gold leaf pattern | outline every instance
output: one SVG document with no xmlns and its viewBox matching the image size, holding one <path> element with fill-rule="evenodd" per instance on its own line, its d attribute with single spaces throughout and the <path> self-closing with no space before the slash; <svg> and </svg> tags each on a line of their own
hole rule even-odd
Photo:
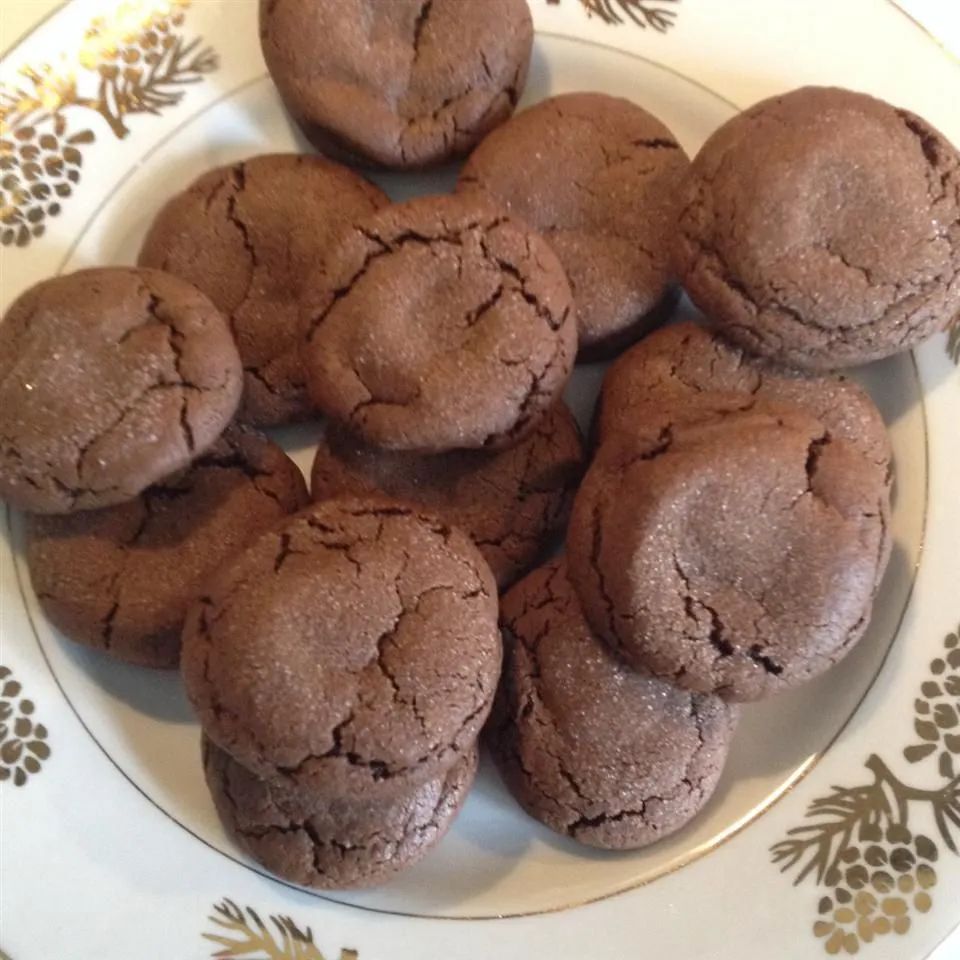
<svg viewBox="0 0 960 960">
<path fill-rule="evenodd" d="M 914 701 L 914 730 L 919 740 L 902 751 L 907 762 L 916 763 L 935 757 L 943 784 L 937 789 L 919 789 L 901 781 L 878 755 L 871 755 L 865 764 L 874 779 L 863 787 L 834 787 L 831 795 L 813 800 L 806 814 L 809 821 L 788 831 L 787 837 L 771 847 L 773 863 L 781 864 L 781 871 L 797 870 L 795 885 L 812 876 L 818 886 L 828 888 L 828 894 L 820 897 L 812 930 L 828 955 L 855 954 L 878 937 L 906 935 L 917 916 L 926 914 L 933 907 L 932 891 L 938 882 L 935 864 L 941 855 L 938 841 L 912 831 L 909 824 L 911 809 L 924 804 L 931 812 L 942 844 L 953 854 L 960 852 L 960 777 L 955 772 L 954 759 L 960 751 L 960 630 L 946 634 L 943 654 L 930 662 L 930 678 L 921 684 L 920 697 Z"/>
<path fill-rule="evenodd" d="M 656 0 L 652 3 L 647 0 L 579 0 L 589 17 L 597 16 L 605 23 L 615 26 L 630 22 L 643 29 L 650 28 L 657 32 L 664 33 L 674 26 L 678 11 L 679 0 Z M 547 4 L 558 5 L 562 0 L 547 0 Z"/>
<path fill-rule="evenodd" d="M 314 942 L 312 931 L 309 927 L 302 929 L 287 915 L 270 915 L 268 924 L 263 921 L 256 911 L 249 907 L 244 910 L 231 900 L 226 898 L 213 907 L 213 912 L 207 919 L 219 929 L 217 933 L 204 933 L 204 938 L 217 945 L 213 958 L 248 958 L 252 960 L 326 960 Z M 339 955 L 339 960 L 358 960 L 358 952 L 344 948 Z"/>
<path fill-rule="evenodd" d="M 74 65 L 62 55 L 58 63 L 22 68 L 20 85 L 0 85 L 0 244 L 24 247 L 45 233 L 45 221 L 60 214 L 63 202 L 74 193 L 80 179 L 83 160 L 82 147 L 95 141 L 95 133 L 87 127 L 77 130 L 72 122 L 77 116 L 98 114 L 118 139 L 128 135 L 127 117 L 139 114 L 156 114 L 181 102 L 185 86 L 198 82 L 218 67 L 216 54 L 197 39 L 187 41 L 178 31 L 191 0 L 125 0 L 109 18 L 97 17 L 88 26 Z"/>
<path fill-rule="evenodd" d="M 11 781 L 18 787 L 25 785 L 30 777 L 39 773 L 51 753 L 46 726 L 35 721 L 33 716 L 35 707 L 32 701 L 21 697 L 22 688 L 8 667 L 0 666 L 0 781 Z"/>
</svg>

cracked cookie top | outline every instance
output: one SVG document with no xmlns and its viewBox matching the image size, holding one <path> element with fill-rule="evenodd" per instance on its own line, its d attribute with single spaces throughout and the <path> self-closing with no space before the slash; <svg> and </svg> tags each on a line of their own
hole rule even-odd
<svg viewBox="0 0 960 960">
<path fill-rule="evenodd" d="M 659 320 L 672 277 L 670 250 L 677 220 L 679 187 L 690 161 L 667 126 L 630 101 L 597 93 L 573 93 L 548 99 L 521 113 L 489 135 L 468 158 L 458 183 L 458 191 L 478 191 L 531 225 L 548 240 L 566 270 L 576 300 L 580 360 L 611 354 Z"/>
<path fill-rule="evenodd" d="M 500 669 L 501 645 L 497 627 L 497 596 L 493 576 L 465 534 L 417 508 L 377 498 L 347 498 L 316 504 L 259 538 L 212 578 L 204 595 L 187 617 L 181 663 L 187 692 L 209 737 L 258 776 L 286 778 L 299 787 L 314 787 L 334 796 L 371 790 L 370 795 L 394 795 L 441 774 L 473 743 L 489 711 Z"/>
<path fill-rule="evenodd" d="M 365 887 L 385 882 L 395 873 L 416 863 L 440 841 L 459 811 L 474 780 L 478 761 L 478 748 L 470 746 L 448 771 L 402 795 L 372 802 L 359 795 L 333 799 L 325 793 L 292 789 L 282 781 L 259 779 L 204 737 L 203 752 L 206 779 L 221 819 L 245 849 L 271 872 L 292 882 L 321 889 L 339 889 Z"/>
<path fill-rule="evenodd" d="M 9 309 L 0 327 L 0 496 L 19 508 L 40 513 L 63 513 L 106 506 L 132 499 L 149 485 L 188 465 L 217 439 L 236 411 L 242 385 L 242 367 L 226 321 L 206 296 L 186 282 L 155 270 L 112 267 L 85 270 L 43 281 L 22 294 Z"/>
<path fill-rule="evenodd" d="M 892 453 L 886 426 L 870 396 L 856 383 L 841 376 L 810 374 L 775 365 L 750 356 L 715 332 L 688 321 L 652 333 L 615 361 L 604 376 L 595 421 L 596 441 L 601 444 L 625 435 L 636 453 L 658 446 L 665 430 L 752 410 L 794 407 L 821 421 L 833 437 L 850 442 L 886 475 L 890 469 Z"/>
<path fill-rule="evenodd" d="M 660 445 L 638 452 L 617 443 L 600 451 L 576 497 L 567 540 L 571 574 L 592 627 L 631 663 L 688 689 L 716 692 L 732 700 L 756 700 L 797 685 L 821 673 L 844 656 L 862 634 L 869 619 L 873 596 L 888 555 L 886 529 L 889 491 L 883 477 L 850 442 L 834 436 L 820 421 L 798 413 L 753 411 L 708 424 L 665 429 Z"/>
<path fill-rule="evenodd" d="M 513 112 L 526 80 L 533 39 L 532 19 L 526 0 L 388 0 L 260 0 L 260 37 L 264 58 L 286 107 L 319 149 L 393 168 L 414 168 L 433 165 L 463 154 Z"/>
<path fill-rule="evenodd" d="M 311 493 L 316 500 L 358 492 L 380 493 L 415 503 L 436 512 L 471 536 L 490 567 L 502 590 L 534 563 L 553 533 L 565 528 L 576 487 L 581 479 L 584 461 L 583 446 L 577 424 L 567 406 L 561 402 L 544 416 L 532 433 L 515 446 L 503 451 L 455 451 L 431 456 L 383 451 L 363 444 L 345 430 L 330 427 L 318 446 L 312 469 Z"/>
<path fill-rule="evenodd" d="M 506 644 L 503 678 L 488 733 L 497 762 L 515 796 L 530 814 L 561 834 L 592 846 L 621 849 L 645 846 L 680 828 L 704 806 L 718 782 L 735 728 L 736 709 L 714 695 L 691 693 L 629 668 L 592 634 L 567 575 L 566 565 L 561 559 L 541 567 L 511 589 L 502 600 L 501 616 Z"/>
<path fill-rule="evenodd" d="M 382 191 L 347 168 L 317 156 L 276 154 L 256 157 L 204 173 L 191 186 L 168 201 L 155 218 L 140 253 L 139 264 L 166 270 L 199 287 L 228 318 L 244 367 L 244 390 L 239 416 L 248 423 L 274 425 L 308 417 L 312 409 L 307 396 L 301 360 L 298 304 L 302 283 L 342 229 L 355 220 L 369 214 L 389 202 Z"/>
<path fill-rule="evenodd" d="M 694 160 L 684 191 L 675 255 L 681 279 L 694 302 L 723 327 L 725 333 L 750 350 L 802 368 L 827 369 L 864 363 L 909 349 L 946 326 L 960 313 L 960 156 L 948 141 L 921 118 L 866 95 L 834 88 L 807 87 L 757 103 L 722 126 L 708 140 Z"/>
<path fill-rule="evenodd" d="M 94 511 L 82 511 L 63 516 L 32 516 L 28 519 L 25 548 L 33 586 L 46 616 L 70 639 L 104 651 L 118 659 L 144 666 L 175 668 L 179 661 L 181 630 L 188 605 L 198 597 L 205 579 L 253 536 L 307 503 L 307 491 L 298 467 L 277 446 L 258 433 L 230 426 L 211 448 L 183 472 L 149 488 L 132 501 Z"/>
<path fill-rule="evenodd" d="M 523 224 L 478 198 L 459 196 L 426 197 L 388 207 L 349 229 L 304 298 L 304 324 L 310 335 L 304 358 L 312 398 L 321 410 L 371 444 L 389 449 L 434 452 L 460 448 L 503 447 L 519 441 L 555 402 L 569 378 L 576 349 L 576 325 L 570 288 L 561 265 L 545 241 Z"/>
</svg>

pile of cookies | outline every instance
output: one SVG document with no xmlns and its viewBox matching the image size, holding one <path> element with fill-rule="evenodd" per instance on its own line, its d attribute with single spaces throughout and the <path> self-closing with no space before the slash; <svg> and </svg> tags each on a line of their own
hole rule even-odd
<svg viewBox="0 0 960 960">
<path fill-rule="evenodd" d="M 242 366 L 227 320 L 198 289 L 168 273 L 127 268 L 98 268 L 52 279 L 31 288 L 14 303 L 0 325 L 0 492 L 9 503 L 28 511 L 26 552 L 35 591 L 49 619 L 69 637 L 127 662 L 152 667 L 177 668 L 185 610 L 197 597 L 200 583 L 252 537 L 310 502 L 301 473 L 281 448 L 257 432 L 232 421 L 242 390 Z"/>
<path fill-rule="evenodd" d="M 600 848 L 641 848 L 688 823 L 716 788 L 742 703 L 802 684 L 843 658 L 864 632 L 890 551 L 891 450 L 882 419 L 867 394 L 832 370 L 907 350 L 960 315 L 960 156 L 924 120 L 858 93 L 810 87 L 759 104 L 718 129 L 691 163 L 667 127 L 634 103 L 591 92 L 554 97 L 511 118 L 526 79 L 534 33 L 525 0 L 352 0 L 357 16 L 343 16 L 342 0 L 264 0 L 260 17 L 263 54 L 285 106 L 322 155 L 265 155 L 210 171 L 167 202 L 151 224 L 136 267 L 104 267 L 48 280 L 23 293 L 0 324 L 0 496 L 28 513 L 26 552 L 39 603 L 64 635 L 129 663 L 180 669 L 203 728 L 203 766 L 218 813 L 241 845 L 271 871 L 300 884 L 338 888 L 381 882 L 435 845 L 463 804 L 475 774 L 481 728 L 510 789 L 527 812 L 561 834 Z M 468 155 L 454 193 L 397 203 L 339 160 L 402 170 L 434 165 Z M 561 396 L 576 363 L 613 358 L 596 409 L 589 452 Z M 321 416 L 309 497 L 298 467 L 258 429 Z M 684 287 L 711 324 L 656 327 L 671 314 Z M 532 571 L 566 528 L 566 552 Z"/>
<path fill-rule="evenodd" d="M 375 883 L 422 856 L 444 833 L 467 795 L 477 767 L 477 738 L 492 705 L 501 665 L 496 586 L 488 566 L 465 534 L 417 508 L 367 496 L 320 502 L 263 534 L 209 580 L 185 627 L 182 666 L 185 687 L 203 725 L 205 773 L 221 817 L 245 848 L 268 869 L 295 882 L 321 887 L 348 887 Z"/>
</svg>

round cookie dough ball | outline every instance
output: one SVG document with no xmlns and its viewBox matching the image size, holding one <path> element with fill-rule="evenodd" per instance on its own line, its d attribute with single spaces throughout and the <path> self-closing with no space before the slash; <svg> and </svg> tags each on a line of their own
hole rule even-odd
<svg viewBox="0 0 960 960">
<path fill-rule="evenodd" d="M 719 780 L 735 728 L 736 709 L 718 697 L 683 690 L 627 667 L 593 635 L 583 616 L 563 561 L 555 561 L 533 572 L 504 596 L 501 614 L 506 643 L 504 673 L 488 735 L 499 767 L 513 793 L 527 812 L 557 832 L 594 847 L 628 849 L 649 845 L 682 827 L 704 807 Z"/>
<path fill-rule="evenodd" d="M 387 449 L 432 452 L 461 448 L 498 448 L 512 445 L 532 429 L 560 395 L 570 375 L 576 350 L 576 326 L 570 289 L 562 267 L 546 243 L 524 225 L 476 197 L 442 196 L 420 198 L 385 209 L 350 228 L 318 274 L 304 301 L 305 328 L 310 331 L 304 359 L 312 398 L 321 410 L 371 444 Z"/>
<path fill-rule="evenodd" d="M 349 498 L 316 504 L 258 539 L 211 579 L 206 594 L 188 615 L 181 663 L 187 692 L 209 737 L 251 771 L 264 778 L 285 778 L 297 788 L 321 790 L 328 796 L 397 796 L 441 775 L 472 746 L 489 711 L 500 670 L 501 655 L 495 582 L 487 566 L 466 535 L 416 508 L 383 499 Z"/>
<path fill-rule="evenodd" d="M 48 619 L 69 638 L 128 662 L 148 667 L 175 668 L 179 661 L 181 632 L 187 608 L 200 594 L 206 578 L 253 537 L 307 503 L 307 492 L 300 470 L 276 445 L 256 433 L 232 427 L 186 471 L 152 487 L 133 500 L 112 507 L 62 516 L 31 516 L 27 522 L 26 555 L 35 592 Z"/>
<path fill-rule="evenodd" d="M 502 590 L 534 563 L 552 535 L 565 527 L 576 488 L 582 476 L 584 455 L 579 429 L 569 409 L 561 402 L 544 416 L 532 433 L 512 448 L 500 452 L 456 451 L 430 456 L 382 451 L 362 444 L 346 431 L 331 427 L 318 447 L 312 469 L 311 491 L 315 501 L 356 492 L 384 494 L 419 505 L 438 514 L 470 535 L 490 567 Z"/>
<path fill-rule="evenodd" d="M 209 300 L 188 283 L 155 270 L 112 267 L 91 269 L 49 279 L 27 290 L 13 303 L 0 325 L 0 496 L 19 508 L 39 513 L 63 513 L 106 506 L 132 499 L 151 484 L 180 469 L 209 448 L 230 421 L 240 400 L 242 367 L 226 321 Z"/>
<path fill-rule="evenodd" d="M 244 368 L 244 390 L 239 415 L 245 421 L 260 425 L 274 425 L 305 418 L 311 411 L 300 357 L 301 339 L 297 306 L 303 281 L 346 225 L 377 210 L 389 201 L 382 191 L 348 169 L 317 156 L 278 154 L 257 157 L 207 172 L 161 208 L 148 233 L 138 261 L 143 266 L 161 268 L 199 287 L 229 319 Z"/>
<path fill-rule="evenodd" d="M 627 439 L 636 453 L 652 449 L 662 441 L 665 431 L 754 409 L 763 410 L 795 408 L 821 421 L 833 437 L 852 443 L 889 478 L 892 450 L 883 417 L 868 394 L 856 383 L 841 376 L 809 374 L 774 365 L 752 357 L 714 331 L 686 321 L 657 330 L 612 363 L 603 380 L 595 423 L 596 442 L 603 444 L 618 436 Z"/>
<path fill-rule="evenodd" d="M 960 314 L 960 156 L 947 140 L 921 118 L 865 95 L 834 88 L 807 87 L 760 102 L 731 120 L 712 135 L 695 159 L 685 187 L 676 250 L 677 269 L 693 302 L 721 325 L 725 333 L 749 350 L 804 369 L 827 369 L 863 363 L 907 350 L 946 326 Z"/>
<path fill-rule="evenodd" d="M 433 165 L 464 154 L 489 131 L 511 115 L 525 83 L 533 41 L 532 19 L 526 0 L 388 0 L 260 0 L 260 38 L 266 64 L 286 106 L 305 134 L 320 149 L 391 168 L 415 168 Z"/>
<path fill-rule="evenodd" d="M 294 883 L 321 889 L 364 888 L 385 882 L 397 872 L 418 862 L 441 840 L 463 804 L 474 779 L 478 758 L 477 747 L 469 747 L 448 771 L 398 797 L 372 802 L 361 797 L 327 798 L 324 794 L 292 789 L 282 781 L 259 779 L 204 737 L 203 750 L 206 779 L 220 817 L 230 833 L 253 858 L 277 876 Z"/>
<path fill-rule="evenodd" d="M 568 535 L 569 567 L 589 622 L 628 662 L 687 689 L 718 693 L 732 700 L 757 700 L 807 681 L 840 660 L 863 634 L 887 552 L 888 489 L 881 475 L 851 442 L 835 438 L 820 422 L 801 414 L 755 412 L 668 432 L 659 447 L 637 454 L 616 444 L 601 451 L 576 497 Z"/>
<path fill-rule="evenodd" d="M 457 190 L 481 192 L 539 231 L 555 250 L 567 273 L 577 306 L 580 360 L 590 360 L 613 354 L 668 315 L 676 301 L 669 258 L 678 215 L 679 186 L 690 162 L 670 131 L 659 120 L 627 100 L 596 93 L 573 93 L 551 98 L 518 115 L 487 137 L 470 156 L 461 175 Z"/>
</svg>

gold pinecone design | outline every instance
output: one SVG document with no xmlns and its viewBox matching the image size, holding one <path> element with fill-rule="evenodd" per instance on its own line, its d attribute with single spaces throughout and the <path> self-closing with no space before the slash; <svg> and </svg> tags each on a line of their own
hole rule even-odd
<svg viewBox="0 0 960 960">
<path fill-rule="evenodd" d="M 878 937 L 906 934 L 912 925 L 912 914 L 926 914 L 933 906 L 931 891 L 937 883 L 937 874 L 932 864 L 937 860 L 938 850 L 933 841 L 922 835 L 915 837 L 906 826 L 894 825 L 883 831 L 879 826 L 867 824 L 861 829 L 858 844 L 845 847 L 839 854 L 837 866 L 828 871 L 825 879 L 832 893 L 820 899 L 818 906 L 820 917 L 813 925 L 814 936 L 824 939 L 826 952 L 833 955 L 841 953 L 856 954 L 862 944 L 868 944 Z"/>
<path fill-rule="evenodd" d="M 822 940 L 826 954 L 855 954 L 879 937 L 907 934 L 918 917 L 931 911 L 938 876 L 935 865 L 942 853 L 960 854 L 960 780 L 954 760 L 960 753 L 960 630 L 946 634 L 942 652 L 929 663 L 930 674 L 914 703 L 914 730 L 920 740 L 902 751 L 907 761 L 915 764 L 935 756 L 941 780 L 938 787 L 917 786 L 900 779 L 881 757 L 872 754 L 865 763 L 873 781 L 850 787 L 835 786 L 829 795 L 812 800 L 803 823 L 787 831 L 787 836 L 771 847 L 772 859 L 784 872 L 796 869 L 795 885 L 811 876 L 826 892 L 820 899 L 812 933 Z M 929 814 L 935 828 L 934 838 L 916 832 L 914 810 Z"/>
<path fill-rule="evenodd" d="M 118 138 L 128 133 L 124 118 L 132 114 L 147 113 L 157 114 L 181 101 L 185 86 L 196 82 L 217 67 L 217 57 L 209 47 L 201 48 L 199 38 L 187 43 L 177 29 L 184 23 L 184 12 L 192 0 L 126 0 L 110 19 L 95 18 L 86 31 L 80 54 L 81 66 L 99 75 L 98 97 L 83 103 L 100 112 Z"/>
<path fill-rule="evenodd" d="M 33 718 L 35 707 L 31 700 L 20 698 L 21 684 L 13 678 L 11 669 L 0 665 L 0 781 L 12 780 L 13 784 L 19 787 L 25 785 L 31 775 L 35 775 L 41 771 L 43 762 L 49 758 L 51 751 L 47 741 L 48 733 L 44 725 L 35 722 Z"/>
<path fill-rule="evenodd" d="M 63 115 L 56 115 L 47 131 L 30 124 L 18 127 L 0 141 L 0 244 L 26 246 L 32 238 L 43 236 L 46 218 L 57 216 L 61 211 L 63 201 L 70 196 L 79 181 L 83 159 L 80 146 L 93 142 L 94 136 L 90 130 L 84 130 L 72 135 L 67 134 L 66 121 Z"/>
<path fill-rule="evenodd" d="M 180 102 L 188 85 L 198 82 L 218 66 L 216 54 L 198 38 L 187 42 L 180 31 L 190 0 L 124 0 L 110 17 L 96 17 L 86 30 L 78 55 L 79 69 L 67 68 L 68 58 L 62 56 L 55 66 L 49 63 L 20 69 L 21 84 L 0 84 L 0 244 L 24 247 L 44 234 L 47 220 L 60 214 L 64 201 L 76 191 L 83 162 L 83 147 L 94 142 L 96 134 L 85 124 L 70 123 L 82 112 L 98 114 L 117 138 L 128 136 L 127 118 L 140 114 L 156 115 Z"/>
<path fill-rule="evenodd" d="M 936 754 L 940 774 L 945 778 L 953 778 L 960 769 L 960 630 L 948 634 L 944 642 L 943 655 L 931 660 L 929 667 L 930 677 L 921 684 L 920 695 L 914 702 L 914 729 L 919 741 L 905 748 L 904 755 L 909 762 L 917 763 Z"/>
</svg>

